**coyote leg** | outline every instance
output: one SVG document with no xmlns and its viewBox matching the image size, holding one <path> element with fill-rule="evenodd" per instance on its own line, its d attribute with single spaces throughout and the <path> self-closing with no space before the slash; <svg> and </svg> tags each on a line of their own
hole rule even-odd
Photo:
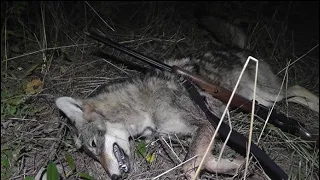
<svg viewBox="0 0 320 180">
<path fill-rule="evenodd" d="M 198 155 L 198 157 L 191 161 L 187 163 L 183 166 L 183 170 L 186 174 L 187 178 L 192 179 L 195 175 L 196 171 L 202 159 L 209 144 L 214 133 L 214 129 L 210 124 L 204 123 L 204 124 L 200 126 L 195 135 L 193 140 L 188 154 L 187 159 L 191 158 L 196 155 Z M 213 146 L 209 147 L 211 148 L 204 162 L 204 164 L 201 170 L 205 168 L 206 169 L 211 172 L 214 172 L 228 174 L 233 175 L 237 173 L 237 171 L 241 165 L 244 161 L 238 160 L 231 161 L 226 159 L 221 159 L 218 163 L 218 158 L 214 157 L 211 153 Z"/>
<path fill-rule="evenodd" d="M 315 95 L 306 89 L 300 86 L 296 85 L 294 86 L 289 88 L 287 92 L 288 96 L 293 96 L 292 98 L 288 98 L 287 101 L 297 103 L 307 107 L 312 110 L 318 112 L 319 112 L 319 97 Z"/>
<path fill-rule="evenodd" d="M 215 173 L 220 173 L 224 174 L 233 175 L 237 174 L 238 170 L 243 163 L 245 162 L 243 158 L 241 159 L 236 159 L 232 160 L 226 159 L 221 158 L 219 162 L 218 163 L 218 158 L 217 158 L 213 156 L 209 156 L 205 168 L 210 172 Z"/>
</svg>

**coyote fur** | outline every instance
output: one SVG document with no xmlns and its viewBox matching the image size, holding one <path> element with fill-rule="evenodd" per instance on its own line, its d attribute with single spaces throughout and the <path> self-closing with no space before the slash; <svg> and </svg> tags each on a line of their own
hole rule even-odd
<svg viewBox="0 0 320 180">
<path fill-rule="evenodd" d="M 57 107 L 73 122 L 79 134 L 79 139 L 83 148 L 97 159 L 108 173 L 112 179 L 118 179 L 124 173 L 130 171 L 129 163 L 130 157 L 129 138 L 140 135 L 149 136 L 154 132 L 192 134 L 193 138 L 186 159 L 199 155 L 195 161 L 184 164 L 182 168 L 188 177 L 192 177 L 195 173 L 195 169 L 199 164 L 213 135 L 215 130 L 198 107 L 193 103 L 184 87 L 170 74 L 156 71 L 119 83 L 107 86 L 96 96 L 85 99 L 66 97 L 59 97 L 56 102 Z M 218 27 L 222 29 L 215 33 L 228 32 L 228 38 L 233 37 L 233 41 L 225 41 L 228 46 L 216 43 L 215 48 L 195 57 L 179 59 L 170 59 L 165 62 L 170 65 L 176 65 L 199 74 L 215 82 L 219 82 L 221 86 L 232 90 L 244 64 L 250 52 L 244 49 L 246 37 L 240 29 L 228 23 L 213 17 L 201 19 L 209 27 Z M 293 86 L 286 91 L 280 91 L 280 81 L 267 63 L 259 58 L 259 70 L 256 99 L 261 105 L 271 106 L 274 101 L 281 101 L 288 95 L 288 100 L 308 106 L 312 110 L 319 111 L 319 98 L 300 86 Z M 203 168 L 211 172 L 235 175 L 244 161 L 242 158 L 232 160 L 226 159 L 218 159 L 216 155 L 210 154 L 206 159 Z M 250 100 L 253 96 L 255 65 L 249 65 L 236 92 Z M 202 92 L 206 97 L 212 111 L 216 115 L 220 117 L 226 105 Z"/>
</svg>

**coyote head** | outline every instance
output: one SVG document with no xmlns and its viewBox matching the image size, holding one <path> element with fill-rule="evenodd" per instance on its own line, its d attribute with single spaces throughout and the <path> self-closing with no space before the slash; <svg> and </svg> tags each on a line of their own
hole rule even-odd
<svg viewBox="0 0 320 180">
<path fill-rule="evenodd" d="M 76 128 L 78 133 L 78 137 L 77 139 L 78 143 L 81 142 L 81 146 L 84 150 L 87 153 L 95 159 L 100 162 L 103 167 L 107 172 L 112 179 L 117 179 L 125 173 L 129 172 L 129 154 L 130 156 L 129 143 L 127 133 L 121 125 L 118 125 L 109 121 L 111 117 L 107 117 L 101 112 L 97 106 L 97 102 L 92 102 L 84 100 L 77 100 L 70 97 L 61 97 L 56 100 L 56 104 L 59 109 L 71 120 Z"/>
</svg>

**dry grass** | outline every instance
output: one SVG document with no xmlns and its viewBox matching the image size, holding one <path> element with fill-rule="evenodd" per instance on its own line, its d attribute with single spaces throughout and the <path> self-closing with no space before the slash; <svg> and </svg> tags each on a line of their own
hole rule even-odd
<svg viewBox="0 0 320 180">
<path fill-rule="evenodd" d="M 212 40 L 210 34 L 197 26 L 193 11 L 219 14 L 238 24 L 246 23 L 249 37 L 249 48 L 266 58 L 281 78 L 284 74 L 283 70 L 289 61 L 294 63 L 289 69 L 288 85 L 300 84 L 319 96 L 319 74 L 318 37 L 310 37 L 315 33 L 308 29 L 303 33 L 295 35 L 288 24 L 296 18 L 288 11 L 289 7 L 294 8 L 297 3 L 250 3 L 234 2 L 180 3 L 166 2 L 162 3 L 114 2 L 98 2 L 94 3 L 78 2 L 47 2 L 43 3 L 1 2 L 1 162 L 1 179 L 23 179 L 27 176 L 34 176 L 51 161 L 63 167 L 69 179 L 77 179 L 76 175 L 71 173 L 65 157 L 67 151 L 74 160 L 77 172 L 89 173 L 96 179 L 106 179 L 107 177 L 100 164 L 74 148 L 66 119 L 61 118 L 53 100 L 63 95 L 79 97 L 88 97 L 101 85 L 120 81 L 133 76 L 140 72 L 128 66 L 116 63 L 109 58 L 103 59 L 90 55 L 101 47 L 82 33 L 89 28 L 97 28 L 105 32 L 111 38 L 127 46 L 156 59 L 161 60 L 174 56 L 183 57 L 191 54 L 195 55 Z M 305 142 L 270 126 L 266 130 L 260 145 L 290 176 L 290 179 L 319 179 L 319 156 L 318 151 Z M 132 141 L 133 169 L 127 179 L 149 179 L 156 176 L 180 163 L 180 161 L 167 145 L 162 137 L 167 141 L 181 160 L 184 160 L 189 143 L 188 138 L 175 136 L 159 135 L 147 140 L 136 139 Z M 283 103 L 277 105 L 277 109 L 304 122 L 315 132 L 319 132 L 318 114 L 298 105 Z M 244 134 L 248 134 L 249 124 L 249 115 L 232 113 L 232 121 L 235 129 Z M 150 163 L 143 157 L 137 156 L 136 149 L 140 141 L 146 142 L 148 152 L 155 153 L 156 160 Z M 33 79 L 41 79 L 44 85 L 42 89 L 34 93 L 25 93 L 26 84 Z M 179 167 L 159 179 L 179 179 L 183 177 Z M 109 48 L 103 48 L 107 53 L 126 61 L 135 61 L 131 58 Z M 254 127 L 253 140 L 257 140 L 259 131 L 263 125 L 257 121 Z M 203 172 L 202 179 L 217 179 L 215 175 Z M 224 156 L 237 156 L 231 149 L 227 149 Z M 253 179 L 265 179 L 263 173 L 257 172 Z M 220 175 L 218 179 L 232 179 Z"/>
</svg>

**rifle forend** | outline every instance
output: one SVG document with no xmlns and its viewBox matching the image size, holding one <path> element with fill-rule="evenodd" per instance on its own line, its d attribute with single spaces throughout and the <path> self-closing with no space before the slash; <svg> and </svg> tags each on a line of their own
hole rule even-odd
<svg viewBox="0 0 320 180">
<path fill-rule="evenodd" d="M 187 71 L 187 70 L 181 68 L 176 66 L 172 66 L 172 72 L 176 74 L 180 74 L 187 78 L 191 81 L 197 85 L 203 90 L 210 94 L 215 98 L 218 99 L 223 102 L 226 103 L 228 102 L 230 97 L 231 97 L 232 92 L 231 91 L 220 86 L 218 86 L 208 80 L 207 80 L 200 76 Z M 239 95 L 235 94 L 233 99 L 231 102 L 231 107 L 234 108 L 239 108 L 244 111 L 249 112 L 251 111 L 252 107 L 252 102 L 248 100 Z"/>
</svg>

